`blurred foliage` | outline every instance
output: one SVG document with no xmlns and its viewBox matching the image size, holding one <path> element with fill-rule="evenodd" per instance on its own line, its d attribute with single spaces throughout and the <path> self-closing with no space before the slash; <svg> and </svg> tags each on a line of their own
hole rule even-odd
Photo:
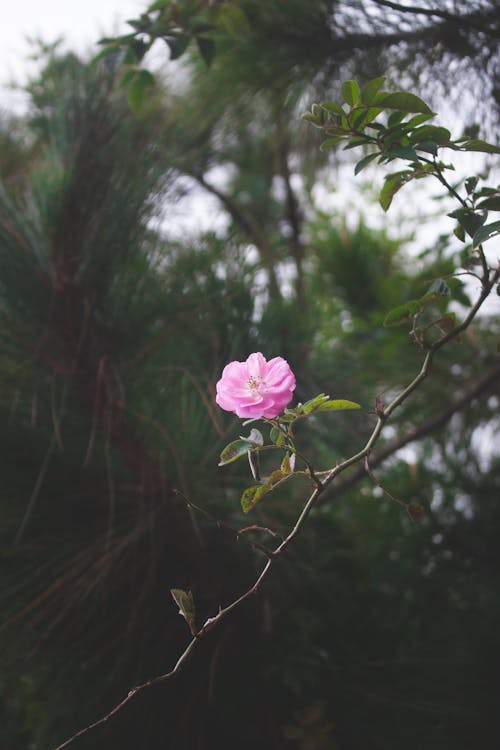
<svg viewBox="0 0 500 750">
<path fill-rule="evenodd" d="M 0 124 L 0 142 L 10 145 L 0 158 L 0 390 L 2 467 L 2 675 L 0 683 L 0 743 L 11 750 L 48 748 L 107 711 L 132 685 L 171 668 L 189 636 L 168 591 L 172 587 L 192 590 L 200 623 L 251 583 L 262 559 L 231 531 L 187 507 L 186 498 L 236 529 L 247 524 L 238 504 L 246 479 L 239 466 L 216 469 L 220 447 L 239 434 L 239 422 L 214 407 L 214 387 L 224 365 L 253 351 L 286 357 L 298 378 L 297 397 L 303 401 L 320 391 L 362 403 L 363 413 L 322 415 L 298 430 L 298 441 L 315 465 L 326 469 L 359 448 L 370 431 L 374 399 L 409 382 L 423 358 L 405 329 L 381 326 L 388 309 L 425 293 L 434 279 L 449 276 L 461 262 L 457 243 L 436 243 L 411 258 L 401 243 L 361 219 L 356 226 L 319 210 L 313 187 L 328 184 L 313 133 L 296 117 L 309 91 L 339 82 L 323 59 L 316 26 L 329 8 L 321 2 L 307 15 L 301 3 L 247 4 L 252 38 L 220 50 L 209 69 L 194 60 L 183 92 L 157 84 L 134 118 L 120 83 L 121 74 L 104 61 L 90 66 L 71 54 L 48 51 L 40 77 L 30 83 L 31 109 L 13 131 L 7 116 Z M 495 683 L 498 666 L 498 460 L 493 451 L 498 423 L 498 395 L 490 388 L 437 432 L 389 459 L 375 472 L 395 497 L 425 506 L 419 524 L 366 480 L 316 509 L 304 533 L 256 600 L 247 603 L 201 643 L 198 654 L 175 680 L 140 694 L 118 717 L 76 744 L 81 748 L 285 748 L 452 749 L 494 745 L 500 734 L 495 711 Z M 465 387 L 498 367 L 498 320 L 485 314 L 461 340 L 440 352 L 433 375 L 397 416 L 387 440 L 439 413 Z M 309 488 L 297 481 L 278 490 L 253 510 L 255 523 L 286 532 Z M 176 201 L 187 190 L 217 198 L 225 222 L 216 231 L 202 232 L 194 216 L 187 231 L 176 232 Z M 450 305 L 462 313 L 469 301 L 459 287 Z M 421 37 L 422 57 L 435 52 Z M 276 28 L 291 47 L 277 46 Z M 362 59 L 370 69 L 378 52 Z M 271 76 L 271 58 L 280 72 Z"/>
</svg>

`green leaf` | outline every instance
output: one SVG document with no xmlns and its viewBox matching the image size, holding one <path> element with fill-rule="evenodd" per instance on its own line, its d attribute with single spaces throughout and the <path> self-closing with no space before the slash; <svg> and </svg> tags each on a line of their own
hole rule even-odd
<svg viewBox="0 0 500 750">
<path fill-rule="evenodd" d="M 244 513 L 248 513 L 259 501 L 263 496 L 269 492 L 272 488 L 265 484 L 263 485 L 254 485 L 246 489 L 241 496 L 240 504 Z"/>
<path fill-rule="evenodd" d="M 328 411 L 335 411 L 346 410 L 359 409 L 362 407 L 360 405 L 354 402 L 347 400 L 339 399 L 334 400 L 328 400 L 323 403 L 315 410 L 319 412 Z"/>
<path fill-rule="evenodd" d="M 284 457 L 281 464 L 280 469 L 284 476 L 288 475 L 293 473 L 295 464 L 295 454 L 290 454 L 287 452 Z"/>
<path fill-rule="evenodd" d="M 414 173 L 410 171 L 407 170 L 391 174 L 385 178 L 385 182 L 380 193 L 379 201 L 384 211 L 387 211 L 391 204 L 394 196 L 404 184 L 410 180 L 414 175 Z"/>
<path fill-rule="evenodd" d="M 371 104 L 379 90 L 385 81 L 385 77 L 378 77 L 367 82 L 363 87 L 361 93 L 361 101 L 366 104 Z"/>
<path fill-rule="evenodd" d="M 320 144 L 320 150 L 323 151 L 327 150 L 337 145 L 339 145 L 337 144 L 343 140 L 343 138 L 341 137 L 334 137 L 336 138 L 331 138 L 324 141 Z"/>
<path fill-rule="evenodd" d="M 405 113 L 420 113 L 433 115 L 434 114 L 425 102 L 417 96 L 408 92 L 399 91 L 387 94 L 377 99 L 376 104 L 385 108 L 399 110 Z"/>
<path fill-rule="evenodd" d="M 171 588 L 170 592 L 175 602 L 179 608 L 179 614 L 184 617 L 192 635 L 196 635 L 195 609 L 194 599 L 192 593 L 193 592 L 181 590 L 183 589 Z"/>
<path fill-rule="evenodd" d="M 476 176 L 471 176 L 465 180 L 465 187 L 468 195 L 472 194 L 474 191 L 477 185 L 478 181 L 478 177 Z"/>
<path fill-rule="evenodd" d="M 479 228 L 483 225 L 486 218 L 486 214 L 481 216 L 477 214 L 472 210 L 460 208 L 453 211 L 448 214 L 451 218 L 456 218 L 467 234 L 471 237 L 473 237 Z"/>
<path fill-rule="evenodd" d="M 354 174 L 357 175 L 376 158 L 380 155 L 376 152 L 368 155 L 362 158 L 356 165 L 354 170 Z"/>
<path fill-rule="evenodd" d="M 345 102 L 351 106 L 355 106 L 359 101 L 360 97 L 360 93 L 359 86 L 355 80 L 348 80 L 343 83 L 341 87 L 341 92 Z"/>
<path fill-rule="evenodd" d="M 343 108 L 340 103 L 333 102 L 323 101 L 320 106 L 325 110 L 331 113 L 337 114 L 341 116 L 345 115 L 345 112 Z"/>
<path fill-rule="evenodd" d="M 390 114 L 388 118 L 388 122 L 387 123 L 389 128 L 391 128 L 397 125 L 399 125 L 404 118 L 406 113 L 398 111 L 395 111 Z"/>
<path fill-rule="evenodd" d="M 302 410 L 304 414 L 308 414 L 315 410 L 320 404 L 328 400 L 329 396 L 323 393 L 320 393 L 315 397 L 309 400 L 302 405 Z"/>
<path fill-rule="evenodd" d="M 496 235 L 500 234 L 500 220 L 492 223 L 485 225 L 479 228 L 475 233 L 473 237 L 473 246 L 476 247 L 481 244 L 487 241 Z"/>
<path fill-rule="evenodd" d="M 409 135 L 410 144 L 414 145 L 428 141 L 431 141 L 441 146 L 445 146 L 449 144 L 451 135 L 450 131 L 443 127 L 431 125 L 424 125 L 413 130 Z"/>
<path fill-rule="evenodd" d="M 283 432 L 277 427 L 273 426 L 270 432 L 270 439 L 275 445 L 282 446 L 286 444 L 286 438 Z"/>
<path fill-rule="evenodd" d="M 246 455 L 248 451 L 254 448 L 254 444 L 245 439 L 240 439 L 231 442 L 224 448 L 220 455 L 220 461 L 218 466 L 226 465 L 233 462 Z"/>
<path fill-rule="evenodd" d="M 127 96 L 130 108 L 135 115 L 139 114 L 143 106 L 148 89 L 154 85 L 155 80 L 153 75 L 148 70 L 138 70 L 128 85 L 127 90 Z"/>
<path fill-rule="evenodd" d="M 490 211 L 500 211 L 500 196 L 496 197 L 491 197 L 487 198 L 479 203 L 477 207 L 480 209 L 484 209 Z"/>
<path fill-rule="evenodd" d="M 190 40 L 189 36 L 185 34 L 178 34 L 174 36 L 167 36 L 163 37 L 170 50 L 170 59 L 173 60 L 180 58 L 187 48 L 189 44 Z"/>
<path fill-rule="evenodd" d="M 485 153 L 489 153 L 500 154 L 500 147 L 494 145 L 482 140 L 470 140 L 460 144 L 460 150 L 467 151 L 475 151 Z"/>
<path fill-rule="evenodd" d="M 419 157 L 418 156 L 414 149 L 409 146 L 395 145 L 390 148 L 387 152 L 387 156 L 394 156 L 399 158 L 408 160 L 413 161 L 417 161 Z"/>
<path fill-rule="evenodd" d="M 243 10 L 235 5 L 224 4 L 219 6 L 217 17 L 219 22 L 226 30 L 231 37 L 236 38 L 240 38 L 249 33 L 249 26 L 247 16 Z"/>
<path fill-rule="evenodd" d="M 386 316 L 383 325 L 388 327 L 389 326 L 399 325 L 406 321 L 421 310 L 421 306 L 418 300 L 411 300 L 404 304 L 392 309 Z"/>
<path fill-rule="evenodd" d="M 196 41 L 200 54 L 208 68 L 211 64 L 215 55 L 216 49 L 215 41 L 210 38 L 202 36 L 197 36 Z"/>
</svg>

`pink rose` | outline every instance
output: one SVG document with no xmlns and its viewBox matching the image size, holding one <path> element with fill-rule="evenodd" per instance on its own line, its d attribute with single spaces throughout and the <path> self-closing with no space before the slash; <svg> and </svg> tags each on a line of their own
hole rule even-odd
<svg viewBox="0 0 500 750">
<path fill-rule="evenodd" d="M 217 393 L 216 402 L 222 409 L 233 412 L 240 418 L 265 418 L 272 419 L 282 412 L 291 400 L 296 383 L 295 378 L 287 362 L 281 357 L 276 357 L 267 362 L 261 352 L 251 354 L 245 362 L 233 361 L 224 368 L 222 375 L 216 386 Z"/>
</svg>

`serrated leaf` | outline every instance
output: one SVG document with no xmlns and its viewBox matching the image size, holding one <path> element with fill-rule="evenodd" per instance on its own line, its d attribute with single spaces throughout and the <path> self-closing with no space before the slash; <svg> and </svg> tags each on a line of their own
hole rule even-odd
<svg viewBox="0 0 500 750">
<path fill-rule="evenodd" d="M 363 87 L 361 91 L 361 101 L 366 104 L 371 104 L 379 90 L 384 83 L 386 77 L 378 77 L 367 82 Z"/>
<path fill-rule="evenodd" d="M 354 170 L 354 174 L 357 175 L 375 159 L 379 156 L 378 152 L 367 155 L 362 158 L 356 165 Z"/>
<path fill-rule="evenodd" d="M 334 400 L 329 400 L 322 403 L 315 411 L 321 412 L 326 411 L 335 411 L 346 410 L 359 409 L 362 407 L 360 405 L 354 402 L 347 400 L 339 399 Z"/>
<path fill-rule="evenodd" d="M 244 513 L 248 513 L 262 498 L 266 494 L 270 491 L 271 487 L 267 485 L 253 485 L 245 490 L 242 495 L 240 501 L 241 507 Z"/>
<path fill-rule="evenodd" d="M 223 450 L 220 455 L 220 461 L 218 466 L 223 466 L 233 462 L 246 455 L 248 451 L 254 448 L 254 444 L 245 439 L 238 439 L 228 444 Z"/>
<path fill-rule="evenodd" d="M 179 613 L 185 620 L 189 628 L 192 635 L 196 635 L 196 624 L 195 620 L 196 616 L 194 600 L 192 593 L 193 592 L 181 590 L 183 589 L 171 588 L 170 592 L 175 602 L 179 608 Z"/>
<path fill-rule="evenodd" d="M 500 234 L 500 220 L 483 226 L 478 229 L 475 233 L 473 237 L 473 246 L 476 247 L 479 245 Z"/>
<path fill-rule="evenodd" d="M 344 100 L 348 105 L 355 106 L 359 102 L 360 92 L 358 83 L 354 80 L 348 80 L 343 83 L 341 87 L 341 93 Z"/>
<path fill-rule="evenodd" d="M 407 92 L 400 91 L 387 94 L 376 101 L 377 105 L 381 106 L 385 108 L 398 110 L 407 113 L 413 113 L 434 114 L 432 111 L 424 101 L 414 94 Z"/>
</svg>

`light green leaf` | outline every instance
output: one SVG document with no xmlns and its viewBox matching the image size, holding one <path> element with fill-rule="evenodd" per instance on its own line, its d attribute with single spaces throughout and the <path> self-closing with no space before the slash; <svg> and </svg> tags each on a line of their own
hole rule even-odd
<svg viewBox="0 0 500 750">
<path fill-rule="evenodd" d="M 271 488 L 267 485 L 253 485 L 245 490 L 242 495 L 240 501 L 243 512 L 248 513 L 260 500 L 263 496 L 269 492 Z"/>
<path fill-rule="evenodd" d="M 128 84 L 127 91 L 127 96 L 130 108 L 135 115 L 139 114 L 143 106 L 147 92 L 154 84 L 155 80 L 153 75 L 148 70 L 137 70 Z"/>
<path fill-rule="evenodd" d="M 338 399 L 334 400 L 328 400 L 323 403 L 315 410 L 319 412 L 328 411 L 336 411 L 345 410 L 360 409 L 361 407 L 360 405 L 354 402 L 347 400 Z"/>
<path fill-rule="evenodd" d="M 359 86 L 355 80 L 348 80 L 342 84 L 341 89 L 342 96 L 347 104 L 354 106 L 359 102 L 360 97 L 360 93 Z"/>
<path fill-rule="evenodd" d="M 341 104 L 334 102 L 323 101 L 320 106 L 325 110 L 332 113 L 337 114 L 341 116 L 345 115 L 345 112 Z"/>
<path fill-rule="evenodd" d="M 371 104 L 379 90 L 385 81 L 385 77 L 378 77 L 367 82 L 363 87 L 361 93 L 361 101 L 366 104 Z"/>
<path fill-rule="evenodd" d="M 179 608 L 179 614 L 184 617 L 192 635 L 196 635 L 195 610 L 194 599 L 192 593 L 193 592 L 181 590 L 183 589 L 171 588 L 170 592 L 175 602 Z"/>
<path fill-rule="evenodd" d="M 308 414 L 315 410 L 320 404 L 329 399 L 329 396 L 321 392 L 320 394 L 304 403 L 302 406 L 302 410 L 304 414 Z"/>
</svg>

